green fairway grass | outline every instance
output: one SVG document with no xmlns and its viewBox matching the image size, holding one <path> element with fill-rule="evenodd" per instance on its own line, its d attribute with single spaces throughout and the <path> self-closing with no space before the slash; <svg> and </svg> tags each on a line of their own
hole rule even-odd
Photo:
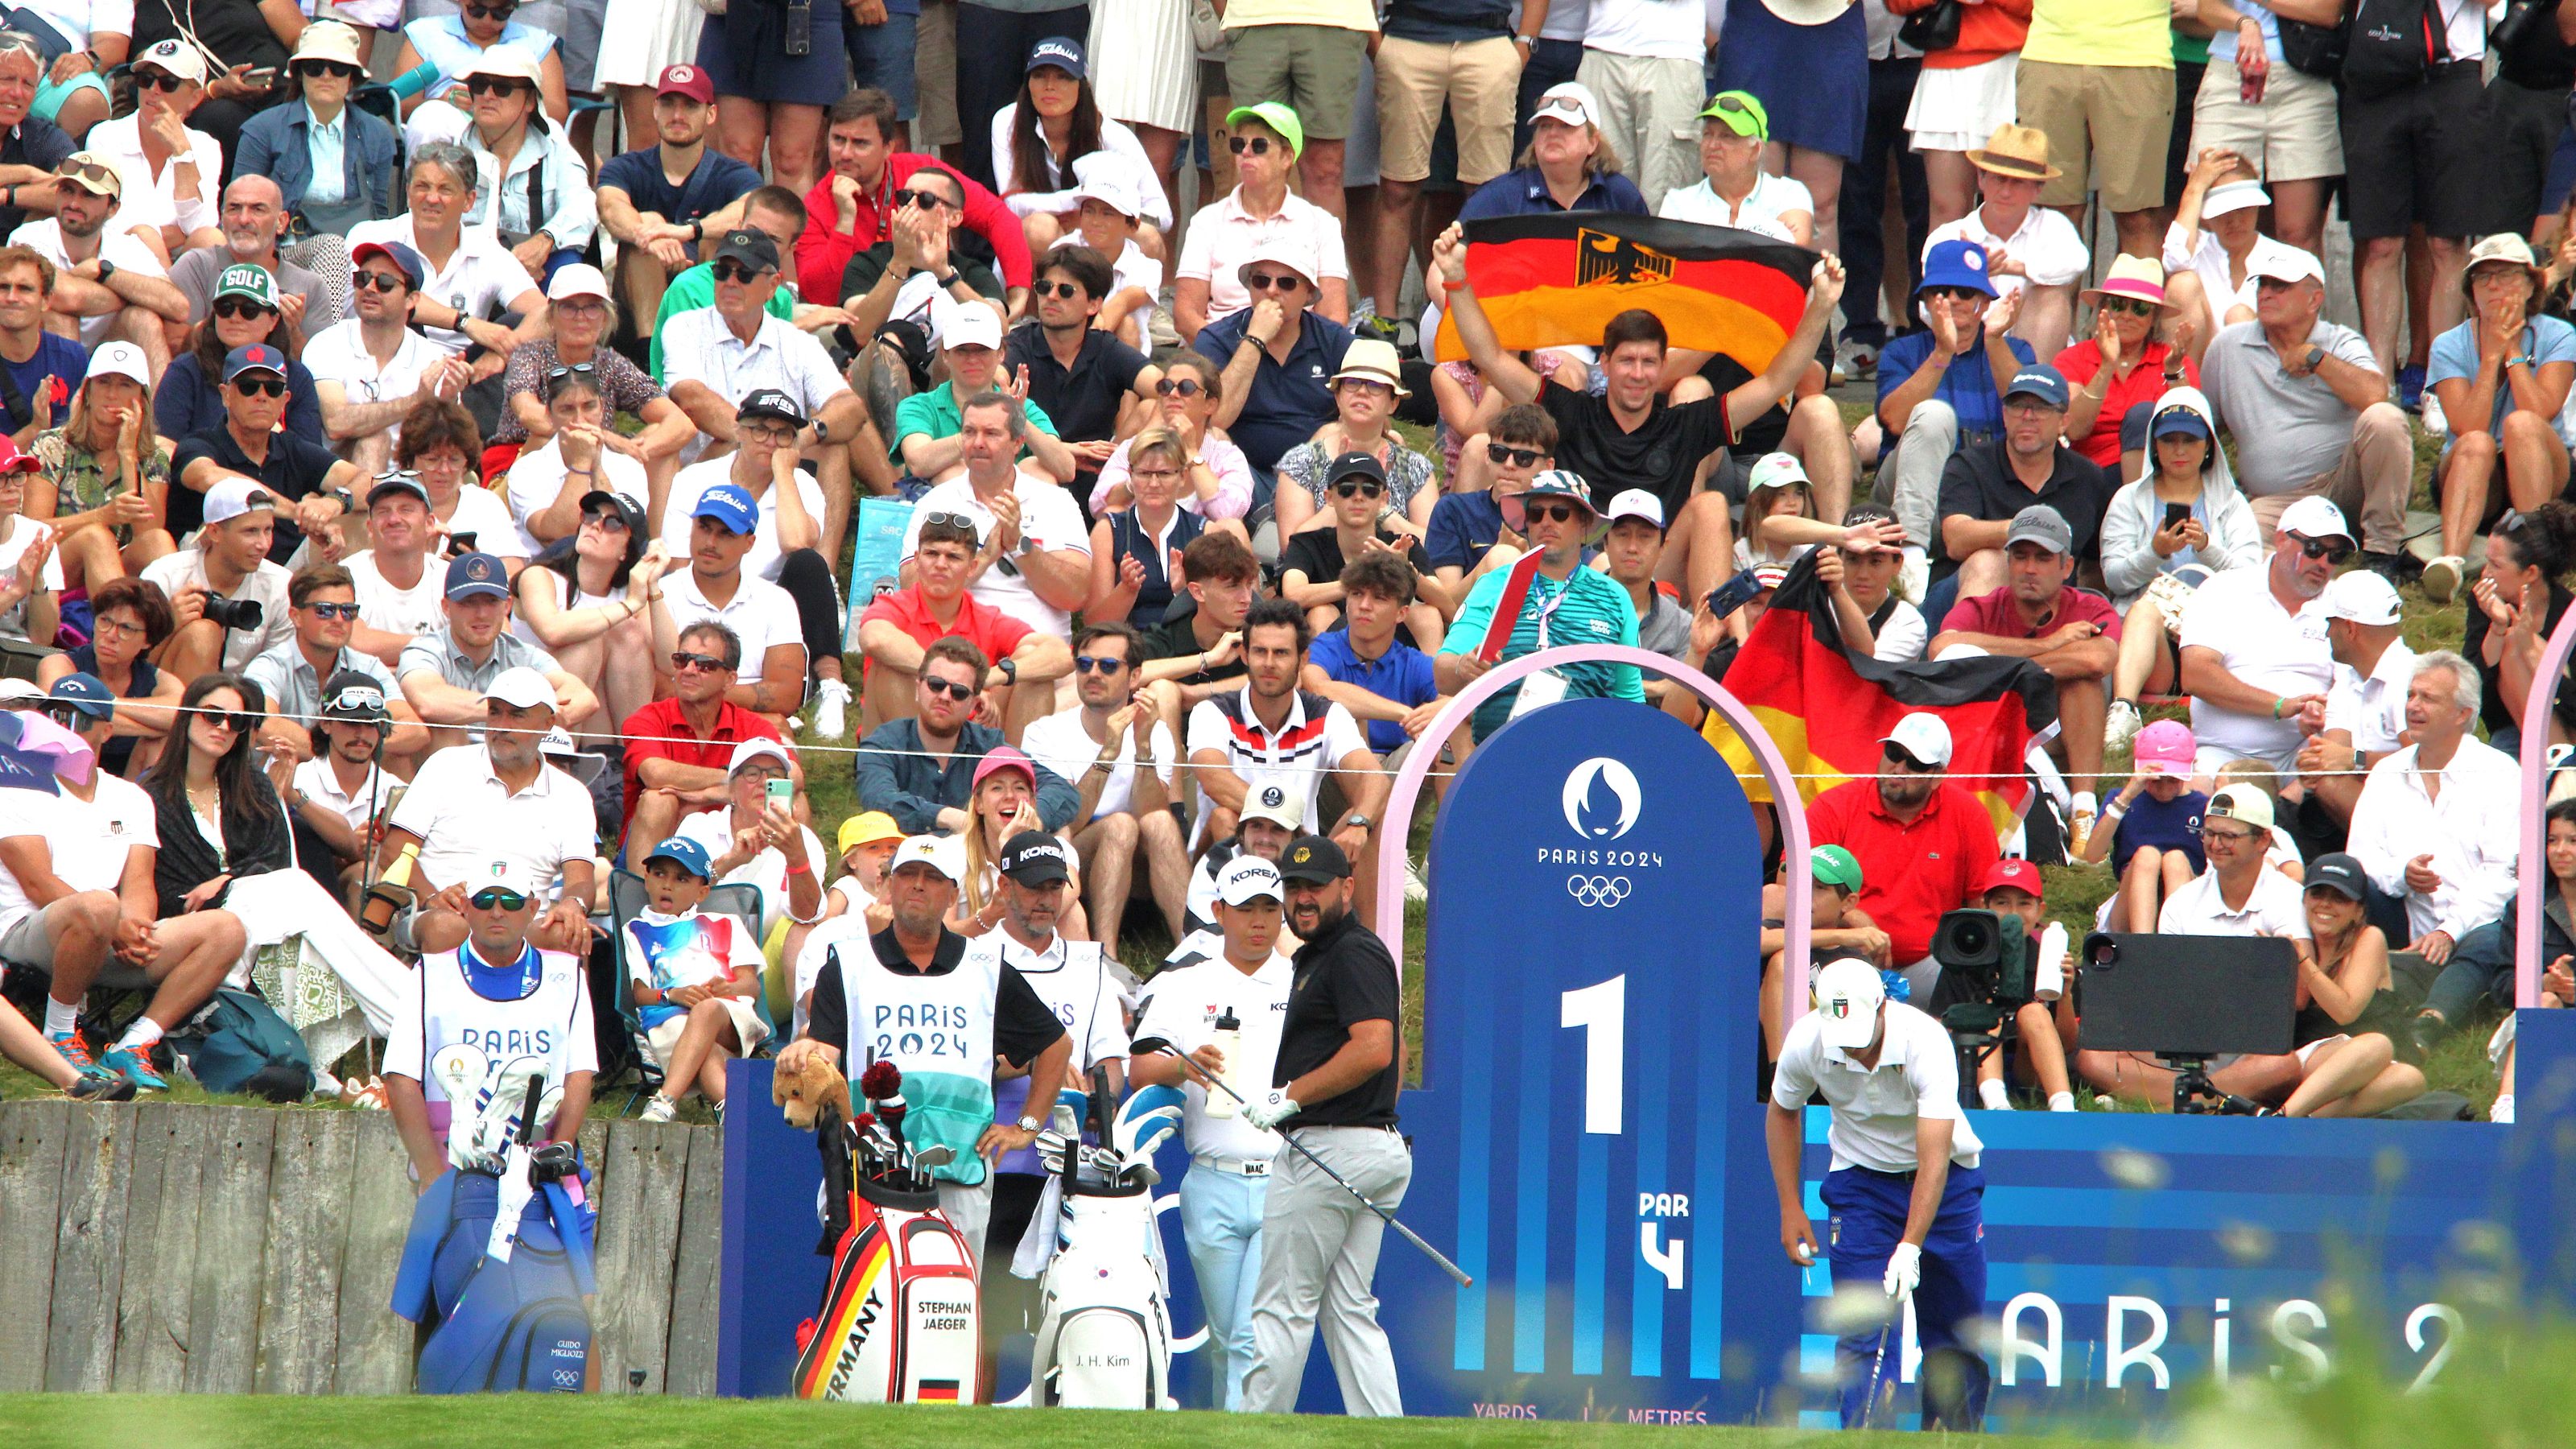
<svg viewBox="0 0 2576 1449">
<path fill-rule="evenodd" d="M 19 1449 L 92 1449 L 101 1444 L 146 1443 L 157 1449 L 280 1449 L 471 1445 L 478 1449 L 560 1449 L 571 1446 L 791 1449 L 802 1444 L 935 1445 L 939 1449 L 1027 1449 L 1033 1444 L 1112 1445 L 1130 1449 L 1440 1449 L 1454 1445 L 1602 1449 L 1671 1442 L 1716 1449 L 1787 1449 L 1828 1444 L 1863 1449 L 1925 1443 L 1919 1436 L 1890 1433 L 1848 1434 L 1734 1426 L 1678 1427 L 1458 1419 L 1355 1420 L 1336 1417 L 1240 1416 L 1203 1412 L 1159 1414 L 926 1407 L 868 1407 L 775 1400 L 750 1401 L 536 1395 L 474 1398 L 85 1397 L 0 1395 L 0 1441 Z M 1942 1443 L 2000 1448 L 2072 1441 L 1952 1435 Z"/>
</svg>

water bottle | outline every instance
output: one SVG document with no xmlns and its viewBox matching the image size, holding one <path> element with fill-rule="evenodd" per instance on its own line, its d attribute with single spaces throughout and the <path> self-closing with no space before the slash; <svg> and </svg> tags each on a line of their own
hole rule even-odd
<svg viewBox="0 0 2576 1449">
<path fill-rule="evenodd" d="M 411 884 L 419 848 L 417 843 L 406 844 L 379 880 L 367 888 L 361 909 L 360 922 L 369 933 L 381 937 L 386 933 L 400 909 L 415 897 Z"/>
<path fill-rule="evenodd" d="M 1227 1089 L 1235 1086 L 1241 1054 L 1241 1033 L 1239 1020 L 1229 1007 L 1216 1021 L 1212 1043 L 1223 1055 L 1225 1065 L 1219 1076 Z M 1206 1095 L 1206 1114 L 1212 1118 L 1232 1118 L 1238 1115 L 1239 1108 L 1235 1097 L 1224 1090 L 1211 1088 Z"/>
<path fill-rule="evenodd" d="M 2041 1002 L 2054 1002 L 2062 996 L 2064 985 L 2064 966 L 2068 953 L 2068 933 L 2063 923 L 2051 922 L 2041 931 L 2038 955 L 2033 969 L 2032 992 L 2034 999 Z"/>
</svg>

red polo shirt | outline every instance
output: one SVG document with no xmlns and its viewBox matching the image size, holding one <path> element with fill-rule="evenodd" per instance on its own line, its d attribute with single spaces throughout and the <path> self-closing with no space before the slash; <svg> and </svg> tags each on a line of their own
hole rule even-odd
<svg viewBox="0 0 2576 1449">
<path fill-rule="evenodd" d="M 798 290 L 807 304 L 840 306 L 845 269 L 854 254 L 891 238 L 891 194 L 924 165 L 938 165 L 963 181 L 965 227 L 983 237 L 991 246 L 1006 287 L 1028 288 L 1032 281 L 1032 260 L 1021 221 L 997 195 L 932 156 L 901 152 L 890 155 L 877 188 L 857 195 L 853 231 L 837 232 L 838 206 L 832 190 L 833 174 L 828 170 L 805 197 L 807 225 L 796 244 L 793 259 Z"/>
<path fill-rule="evenodd" d="M 734 746 L 745 739 L 764 738 L 788 743 L 764 717 L 727 701 L 720 702 L 716 722 L 708 735 L 698 736 L 687 724 L 682 700 L 673 697 L 655 701 L 633 712 L 624 722 L 623 813 L 621 837 L 629 825 L 641 792 L 640 763 L 650 759 L 668 760 L 688 766 L 721 770 L 727 768 Z"/>
<path fill-rule="evenodd" d="M 1861 865 L 1864 883 L 1855 903 L 1891 938 L 1892 965 L 1899 968 L 1928 957 L 1939 916 L 1968 903 L 1973 889 L 2001 854 L 1992 819 L 1974 794 L 1954 783 L 1942 783 L 1913 822 L 1901 824 L 1884 810 L 1875 777 L 1853 780 L 1824 792 L 1806 809 L 1811 845 L 1839 844 L 1849 850 Z"/>
<path fill-rule="evenodd" d="M 1031 631 L 1026 624 L 962 592 L 955 620 L 945 628 L 939 624 L 919 583 L 877 596 L 863 612 L 860 623 L 887 622 L 900 628 L 924 649 L 943 637 L 958 636 L 975 645 L 992 664 L 1010 656 Z"/>
<path fill-rule="evenodd" d="M 2121 618 L 2105 597 L 2079 587 L 2062 588 L 2057 606 L 2036 627 L 2023 617 L 2008 587 L 1983 595 L 1960 598 L 1938 626 L 1941 632 L 1957 631 L 2025 641 L 2052 633 L 2075 621 L 2096 624 L 2102 636 L 2116 641 L 2120 638 Z"/>
</svg>

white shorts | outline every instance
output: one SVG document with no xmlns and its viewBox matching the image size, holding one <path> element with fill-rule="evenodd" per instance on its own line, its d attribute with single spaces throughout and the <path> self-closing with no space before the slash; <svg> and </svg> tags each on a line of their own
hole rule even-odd
<svg viewBox="0 0 2576 1449">
<path fill-rule="evenodd" d="M 740 1054 L 749 1054 L 767 1039 L 767 1030 L 748 997 L 720 997 L 740 1041 Z M 689 1012 L 681 1011 L 648 1030 L 646 1037 L 647 1052 L 657 1067 L 667 1067 L 687 1023 Z"/>
<path fill-rule="evenodd" d="M 1973 66 L 1935 69 L 1927 66 L 1920 74 L 1904 123 L 1914 150 L 1964 152 L 1985 147 L 1996 128 L 2017 119 L 2016 75 L 2019 56 L 2017 51 Z"/>
<path fill-rule="evenodd" d="M 2303 1069 L 2308 1066 L 2313 1056 L 2322 1049 L 2353 1040 L 2348 1032 L 2315 1041 L 2295 1049 L 2295 1055 Z"/>
</svg>

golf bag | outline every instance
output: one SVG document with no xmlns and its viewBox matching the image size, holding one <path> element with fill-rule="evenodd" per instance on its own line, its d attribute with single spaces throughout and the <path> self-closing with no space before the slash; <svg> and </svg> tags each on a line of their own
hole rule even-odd
<svg viewBox="0 0 2576 1449">
<path fill-rule="evenodd" d="M 1172 1337 L 1149 1159 L 1161 1128 L 1179 1118 L 1179 1094 L 1168 1088 L 1148 1088 L 1130 1101 L 1115 1132 L 1105 1133 L 1120 1149 L 1086 1162 L 1078 1144 L 1048 1157 L 1062 1184 L 1058 1250 L 1046 1268 L 1031 1368 L 1032 1402 L 1045 1406 L 1114 1409 L 1178 1409 L 1170 1388 Z"/>
<path fill-rule="evenodd" d="M 508 1260 L 483 1255 L 448 1315 L 424 1344 L 418 1367 L 417 1392 L 447 1394 L 510 1391 L 579 1393 L 585 1385 L 594 1327 L 583 1299 L 595 1290 L 591 1247 L 581 1212 L 559 1182 L 537 1188 L 522 1210 Z M 458 1195 L 496 1193 L 498 1180 L 486 1174 L 450 1173 L 458 1182 Z"/>
<path fill-rule="evenodd" d="M 820 1313 L 799 1325 L 794 1391 L 801 1398 L 867 1403 L 974 1403 L 979 1395 L 980 1307 L 975 1264 L 961 1235 L 940 1212 L 935 1188 L 916 1191 L 857 1173 L 839 1114 L 828 1109 L 817 1123 L 825 1174 L 825 1236 L 834 1260 Z"/>
</svg>

